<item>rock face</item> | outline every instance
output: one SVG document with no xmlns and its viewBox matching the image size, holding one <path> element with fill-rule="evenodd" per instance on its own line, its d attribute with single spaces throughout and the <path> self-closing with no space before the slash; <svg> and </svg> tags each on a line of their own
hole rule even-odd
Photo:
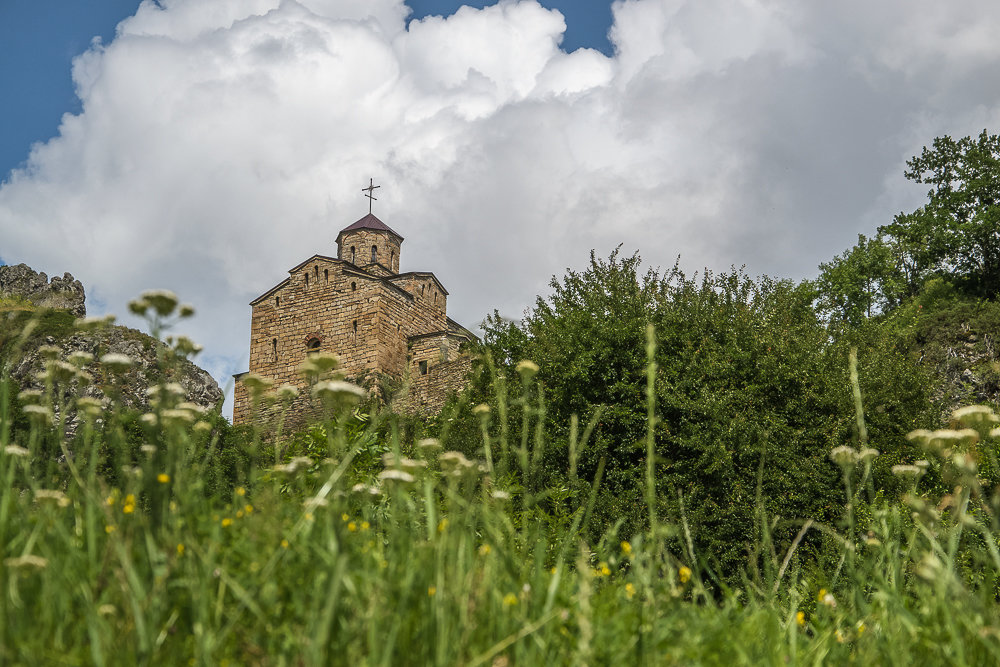
<svg viewBox="0 0 1000 667">
<path fill-rule="evenodd" d="M 0 297 L 20 298 L 47 310 L 41 313 L 15 306 L 7 312 L 0 312 L 0 374 L 6 371 L 20 389 L 45 389 L 46 356 L 70 368 L 74 353 L 86 353 L 75 357 L 75 365 L 80 369 L 62 389 L 101 400 L 107 406 L 113 401 L 118 405 L 142 411 L 150 409 L 148 388 L 174 382 L 184 390 L 181 399 L 213 412 L 221 406 L 224 395 L 211 375 L 187 359 L 174 353 L 166 344 L 134 329 L 110 325 L 82 328 L 75 326 L 74 320 L 85 315 L 83 286 L 69 274 L 49 280 L 44 273 L 37 273 L 24 264 L 0 267 Z M 126 355 L 132 362 L 126 370 L 114 370 L 99 360 L 107 354 Z M 29 320 L 33 320 L 36 328 L 26 340 L 21 340 L 21 334 Z M 75 429 L 75 414 L 67 416 L 69 432 Z"/>
<path fill-rule="evenodd" d="M 38 273 L 23 263 L 12 266 L 0 266 L 0 296 L 13 296 L 23 298 L 37 306 L 67 310 L 77 317 L 82 317 L 86 315 L 84 286 L 69 273 L 65 273 L 62 277 L 53 277 L 50 281 L 44 272 Z"/>
<path fill-rule="evenodd" d="M 184 389 L 184 400 L 211 411 L 219 407 L 223 398 L 222 392 L 211 375 L 190 361 L 179 357 L 163 364 L 158 360 L 168 351 L 163 343 L 139 331 L 122 326 L 110 326 L 94 331 L 81 331 L 60 339 L 49 336 L 39 340 L 33 349 L 26 349 L 20 358 L 11 365 L 11 376 L 22 389 L 44 389 L 44 383 L 38 376 L 44 369 L 45 363 L 38 349 L 44 345 L 59 348 L 59 359 L 68 359 L 75 351 L 93 355 L 94 361 L 85 365 L 83 370 L 92 378 L 91 383 L 76 387 L 79 394 L 103 400 L 113 396 L 118 404 L 141 411 L 149 410 L 147 389 L 164 382 L 175 382 Z M 113 373 L 100 363 L 100 357 L 112 353 L 126 355 L 134 364 L 124 372 Z"/>
</svg>

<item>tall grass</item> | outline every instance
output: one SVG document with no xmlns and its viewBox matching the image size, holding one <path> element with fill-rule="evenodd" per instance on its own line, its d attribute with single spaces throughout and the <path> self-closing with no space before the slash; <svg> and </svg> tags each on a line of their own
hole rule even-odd
<svg viewBox="0 0 1000 667">
<path fill-rule="evenodd" d="M 75 372 L 52 355 L 45 393 L 22 397 L 33 425 L 27 431 L 12 433 L 10 384 L 0 382 L 0 660 L 10 664 L 384 665 L 683 664 L 810 664 L 854 661 L 875 664 L 983 664 L 1000 662 L 998 503 L 976 476 L 976 462 L 994 457 L 996 414 L 985 408 L 956 414 L 956 430 L 915 433 L 929 453 L 927 462 L 896 471 L 913 482 L 904 498 L 878 498 L 867 479 L 873 454 L 863 442 L 833 451 L 845 480 L 845 523 L 826 527 L 805 520 L 791 550 L 777 553 L 769 535 L 776 519 L 759 512 L 759 532 L 740 588 L 706 566 L 712 555 L 696 553 L 683 519 L 655 515 L 655 464 L 649 447 L 645 481 L 650 529 L 641 535 L 608 533 L 595 543 L 582 541 L 600 481 L 592 479 L 590 497 L 558 520 L 546 515 L 536 501 L 559 497 L 559 490 L 533 487 L 542 453 L 544 412 L 531 364 L 521 366 L 523 423 L 500 428 L 499 442 L 489 441 L 490 420 L 507 420 L 506 391 L 498 392 L 499 410 L 479 409 L 483 424 L 482 461 L 471 461 L 437 440 L 405 441 L 382 413 L 359 419 L 351 389 L 314 378 L 328 408 L 326 422 L 312 431 L 312 457 L 274 445 L 274 434 L 256 433 L 223 484 L 218 472 L 222 444 L 212 421 L 165 384 L 152 388 L 157 401 L 143 421 L 143 446 L 137 450 L 121 426 L 118 406 L 99 406 L 75 396 L 82 374 L 94 371 L 83 359 Z M 922 498 L 915 483 L 926 466 L 939 466 L 955 487 L 944 499 Z M 822 534 L 825 547 L 818 559 L 805 562 L 795 550 L 801 539 Z M 655 422 L 653 340 L 649 335 L 649 426 Z M 571 467 L 588 439 L 574 426 L 569 447 Z M 80 426 L 68 437 L 65 418 L 76 409 Z M 269 395 L 263 383 L 255 389 L 261 402 Z"/>
</svg>

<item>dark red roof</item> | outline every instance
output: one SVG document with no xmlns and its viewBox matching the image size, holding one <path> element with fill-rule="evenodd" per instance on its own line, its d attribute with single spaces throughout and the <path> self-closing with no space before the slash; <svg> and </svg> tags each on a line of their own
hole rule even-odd
<svg viewBox="0 0 1000 667">
<path fill-rule="evenodd" d="M 370 213 L 347 227 L 341 230 L 338 236 L 338 240 L 342 234 L 350 231 L 362 229 L 368 229 L 387 232 L 395 236 L 402 242 L 403 237 L 390 228 L 375 216 Z"/>
</svg>

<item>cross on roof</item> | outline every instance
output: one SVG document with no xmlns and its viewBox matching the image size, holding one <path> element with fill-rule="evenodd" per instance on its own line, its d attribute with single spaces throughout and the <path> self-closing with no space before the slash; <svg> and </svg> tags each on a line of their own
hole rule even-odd
<svg viewBox="0 0 1000 667">
<path fill-rule="evenodd" d="M 372 214 L 372 202 L 378 199 L 373 196 L 374 189 L 381 187 L 373 185 L 373 179 L 370 178 L 370 185 L 366 188 L 362 188 L 362 192 L 367 193 L 363 196 L 369 197 L 369 213 Z"/>
</svg>

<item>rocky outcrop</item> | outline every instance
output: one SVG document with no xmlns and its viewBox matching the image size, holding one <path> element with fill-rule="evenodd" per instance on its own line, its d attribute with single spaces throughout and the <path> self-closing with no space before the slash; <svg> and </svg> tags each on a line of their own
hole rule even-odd
<svg viewBox="0 0 1000 667">
<path fill-rule="evenodd" d="M 107 323 L 79 323 L 85 311 L 83 286 L 69 274 L 50 280 L 43 274 L 21 265 L 0 267 L 0 297 L 14 298 L 15 306 L 0 312 L 0 374 L 10 377 L 21 390 L 45 390 L 51 379 L 56 379 L 59 393 L 96 398 L 106 407 L 112 405 L 143 411 L 150 410 L 150 388 L 170 386 L 174 402 L 187 402 L 209 411 L 221 408 L 223 393 L 210 374 L 164 343 L 137 330 Z M 66 414 L 68 431 L 75 431 L 76 415 Z M 17 307 L 17 300 L 23 300 L 26 307 Z"/>
<path fill-rule="evenodd" d="M 67 310 L 77 317 L 82 317 L 86 315 L 84 286 L 69 273 L 65 273 L 62 277 L 53 277 L 50 281 L 44 272 L 36 272 L 23 263 L 13 266 L 0 266 L 0 297 L 9 296 L 22 298 L 37 306 L 41 307 Z"/>
<path fill-rule="evenodd" d="M 37 341 L 33 348 L 26 348 L 11 366 L 10 373 L 21 389 L 45 390 L 46 353 L 55 360 L 73 362 L 76 352 L 75 365 L 80 367 L 81 374 L 67 379 L 63 387 L 71 387 L 75 394 L 97 398 L 106 404 L 113 400 L 118 405 L 141 411 L 149 411 L 149 388 L 173 382 L 182 388 L 183 396 L 179 398 L 208 410 L 215 410 L 220 406 L 224 395 L 211 375 L 187 359 L 176 355 L 163 343 L 139 331 L 122 326 L 106 326 L 96 330 L 76 332 L 63 338 L 47 336 Z M 115 368 L 100 361 L 109 354 L 126 356 L 132 365 Z"/>
</svg>

